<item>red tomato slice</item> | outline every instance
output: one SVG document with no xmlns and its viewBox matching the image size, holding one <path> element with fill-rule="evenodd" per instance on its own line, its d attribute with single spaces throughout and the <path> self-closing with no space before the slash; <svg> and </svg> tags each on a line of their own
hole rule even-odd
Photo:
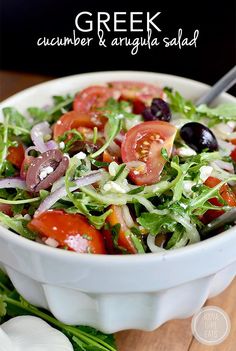
<svg viewBox="0 0 236 351">
<path fill-rule="evenodd" d="M 236 145 L 236 139 L 231 139 L 230 142 L 234 145 Z"/>
<path fill-rule="evenodd" d="M 231 153 L 231 155 L 230 155 L 232 159 L 232 160 L 236 162 L 236 147 Z"/>
<path fill-rule="evenodd" d="M 141 82 L 127 81 L 114 81 L 109 83 L 109 87 L 110 86 L 116 90 L 119 90 L 121 93 L 121 99 L 134 101 L 135 99 L 137 105 L 137 100 L 141 102 L 145 105 L 150 105 L 153 98 L 159 97 L 163 97 L 163 91 L 161 88 L 151 84 L 146 84 Z"/>
<path fill-rule="evenodd" d="M 138 185 L 144 185 L 153 184 L 159 181 L 160 175 L 166 162 L 161 153 L 161 149 L 165 148 L 169 156 L 171 155 L 173 144 L 177 130 L 175 126 L 163 121 L 153 121 L 149 122 L 144 122 L 130 129 L 127 133 L 121 147 L 121 153 L 123 162 L 138 161 L 142 161 L 147 165 L 141 169 L 138 168 L 130 171 L 130 178 Z"/>
<path fill-rule="evenodd" d="M 77 94 L 74 100 L 73 107 L 74 110 L 83 113 L 85 113 L 93 110 L 93 111 L 104 106 L 106 102 L 109 98 L 118 98 L 119 96 L 119 92 L 115 91 L 115 90 L 108 87 L 102 86 L 92 86 L 83 90 Z"/>
<path fill-rule="evenodd" d="M 118 237 L 118 245 L 123 248 L 127 250 L 127 252 L 133 254 L 137 253 L 137 251 L 131 240 L 130 236 L 128 235 L 129 231 L 129 229 L 126 224 L 123 218 L 122 209 L 120 206 L 112 205 L 109 207 L 111 208 L 113 212 L 107 217 L 107 222 L 109 223 L 111 227 L 117 224 L 120 224 L 121 226 Z M 108 249 L 110 253 L 117 253 L 118 250 L 114 247 L 112 239 L 112 235 L 110 231 L 106 230 L 105 232 L 104 230 L 105 240 L 106 240 Z"/>
<path fill-rule="evenodd" d="M 141 101 L 137 99 L 133 100 L 133 113 L 136 114 L 142 114 L 142 113 L 146 107 L 146 105 Z"/>
<path fill-rule="evenodd" d="M 22 163 L 24 159 L 24 154 L 25 152 L 24 147 L 22 144 L 18 144 L 18 146 L 10 146 L 8 149 L 8 151 L 7 160 L 11 163 L 18 168 L 21 168 Z"/>
<path fill-rule="evenodd" d="M 14 215 L 13 214 L 12 210 L 12 206 L 8 204 L 0 204 L 0 212 L 2 212 L 7 215 L 10 216 Z"/>
<path fill-rule="evenodd" d="M 114 155 L 113 155 L 106 150 L 105 150 L 102 155 L 102 161 L 105 162 L 109 163 L 114 162 L 112 161 L 118 162 L 118 157 Z"/>
<path fill-rule="evenodd" d="M 89 128 L 93 129 L 92 128 L 96 127 L 99 129 L 103 129 L 104 125 L 106 122 L 106 118 L 101 115 L 101 112 L 87 112 L 87 113 L 75 111 L 70 111 L 65 114 L 55 123 L 54 128 L 54 139 L 56 139 L 67 131 L 73 129 L 77 129 L 77 130 L 82 127 Z"/>
<path fill-rule="evenodd" d="M 236 196 L 229 186 L 225 184 L 221 187 L 219 192 L 222 198 L 228 205 L 232 207 L 236 206 Z M 218 217 L 224 213 L 224 211 L 222 210 L 209 210 L 204 213 L 202 220 L 205 224 L 209 223 L 214 219 Z M 212 188 L 214 187 L 221 182 L 218 178 L 212 177 L 208 177 L 204 184 L 209 187 Z M 210 203 L 216 206 L 222 207 L 224 205 L 223 204 L 219 202 L 217 198 L 213 198 L 209 200 Z"/>
<path fill-rule="evenodd" d="M 85 253 L 104 254 L 106 253 L 104 244 L 104 240 L 101 233 L 97 230 L 91 225 L 89 223 L 85 217 L 79 214 L 70 214 L 66 213 L 62 210 L 50 210 L 41 214 L 35 218 L 28 224 L 28 228 L 33 231 L 39 233 L 43 237 L 49 237 L 54 239 L 60 243 L 58 244 L 62 247 L 66 246 L 71 250 L 80 253 Z"/>
</svg>

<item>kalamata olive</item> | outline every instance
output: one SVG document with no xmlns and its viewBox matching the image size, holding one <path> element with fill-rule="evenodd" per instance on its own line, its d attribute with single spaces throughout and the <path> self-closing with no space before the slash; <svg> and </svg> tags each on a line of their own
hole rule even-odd
<svg viewBox="0 0 236 351">
<path fill-rule="evenodd" d="M 93 153 L 97 151 L 99 148 L 99 146 L 91 142 L 79 140 L 73 143 L 68 152 L 70 156 L 74 156 L 75 154 L 79 152 L 83 152 L 87 154 Z"/>
<path fill-rule="evenodd" d="M 28 169 L 26 177 L 26 182 L 28 189 L 32 192 L 37 192 L 40 190 L 49 188 L 55 181 L 65 174 L 67 168 L 69 164 L 69 160 L 67 156 L 63 156 L 62 152 L 56 149 L 53 149 L 43 153 L 32 161 Z"/>
<path fill-rule="evenodd" d="M 160 98 L 154 98 L 150 107 L 145 108 L 142 114 L 145 120 L 149 121 L 158 120 L 165 121 L 169 122 L 171 118 L 171 112 L 169 106 L 165 101 Z"/>
<path fill-rule="evenodd" d="M 210 151 L 214 151 L 218 150 L 218 144 L 215 136 L 209 128 L 200 123 L 196 122 L 191 122 L 186 124 L 181 128 L 180 133 L 181 138 L 185 141 L 186 144 L 197 152 L 199 153 L 203 151 L 204 149 L 208 149 Z"/>
</svg>

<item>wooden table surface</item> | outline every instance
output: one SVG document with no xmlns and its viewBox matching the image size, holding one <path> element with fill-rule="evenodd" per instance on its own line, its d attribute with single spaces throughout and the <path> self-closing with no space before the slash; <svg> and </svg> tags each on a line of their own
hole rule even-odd
<svg viewBox="0 0 236 351">
<path fill-rule="evenodd" d="M 171 321 L 166 323 L 154 332 L 130 331 L 124 331 L 116 334 L 117 343 L 119 351 L 236 351 L 236 278 L 231 285 L 220 295 L 207 301 L 206 305 L 212 305 L 220 307 L 228 313 L 231 321 L 231 331 L 227 339 L 222 344 L 215 346 L 206 346 L 201 344 L 192 336 L 191 329 L 191 318 L 183 320 L 179 320 Z M 33 85 L 49 80 L 51 77 L 40 76 L 32 74 L 24 74 L 15 72 L 3 71 L 0 74 L 0 101 L 15 93 Z"/>
</svg>

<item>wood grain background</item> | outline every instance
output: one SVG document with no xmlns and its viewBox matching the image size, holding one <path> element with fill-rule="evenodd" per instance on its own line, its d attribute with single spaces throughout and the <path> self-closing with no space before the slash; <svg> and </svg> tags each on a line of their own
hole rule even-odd
<svg viewBox="0 0 236 351">
<path fill-rule="evenodd" d="M 153 332 L 145 332 L 133 330 L 129 331 L 123 331 L 116 334 L 116 338 L 119 351 L 236 351 L 236 278 L 231 285 L 220 295 L 207 301 L 206 305 L 212 305 L 220 307 L 228 313 L 231 321 L 231 331 L 227 339 L 219 345 L 215 346 L 206 346 L 199 343 L 193 336 L 191 332 L 191 318 L 183 320 L 177 320 L 168 322 Z M 34 85 L 48 80 L 52 77 L 18 73 L 17 72 L 1 71 L 0 74 L 0 101 L 21 90 Z"/>
</svg>

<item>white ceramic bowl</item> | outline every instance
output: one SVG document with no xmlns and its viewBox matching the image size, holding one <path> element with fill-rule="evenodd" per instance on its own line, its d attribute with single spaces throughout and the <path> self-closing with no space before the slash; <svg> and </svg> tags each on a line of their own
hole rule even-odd
<svg viewBox="0 0 236 351">
<path fill-rule="evenodd" d="M 204 304 L 207 298 L 218 294 L 226 288 L 235 276 L 236 268 L 236 229 L 232 228 L 226 232 L 205 241 L 187 247 L 164 253 L 154 254 L 115 256 L 78 254 L 48 247 L 25 239 L 0 226 L 0 264 L 7 272 L 15 287 L 23 297 L 33 304 L 48 309 L 60 320 L 69 324 L 79 324 L 92 326 L 106 332 L 113 332 L 131 328 L 147 330 L 153 330 L 168 320 L 176 318 L 185 318 L 190 316 Z M 23 112 L 26 107 L 34 105 L 42 106 L 49 103 L 52 95 L 73 92 L 90 85 L 115 80 L 135 80 L 174 87 L 187 98 L 193 99 L 198 97 L 210 87 L 201 83 L 170 75 L 142 72 L 129 72 L 106 72 L 83 74 L 54 80 L 34 87 L 17 94 L 3 102 L 1 107 L 9 105 L 14 106 Z M 223 94 L 216 103 L 223 102 L 236 101 L 231 95 Z"/>
</svg>

